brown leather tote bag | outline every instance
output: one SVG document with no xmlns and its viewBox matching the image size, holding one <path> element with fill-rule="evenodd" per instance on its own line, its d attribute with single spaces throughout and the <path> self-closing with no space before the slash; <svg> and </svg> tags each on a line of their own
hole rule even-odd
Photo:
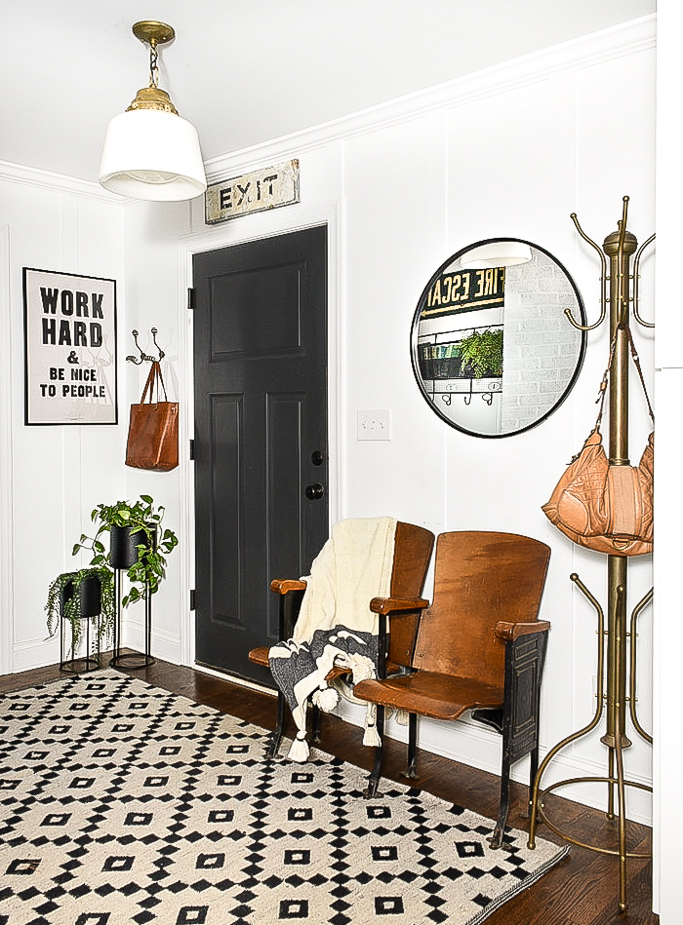
<svg viewBox="0 0 683 925">
<path fill-rule="evenodd" d="M 628 556 L 642 555 L 653 552 L 653 495 L 654 431 L 650 435 L 638 466 L 610 464 L 603 447 L 600 427 L 608 379 L 616 343 L 616 333 L 610 352 L 610 359 L 601 384 L 600 407 L 596 424 L 580 452 L 571 462 L 542 510 L 556 527 L 578 545 L 611 555 Z M 653 422 L 654 417 L 630 331 L 626 327 L 633 360 L 638 371 Z"/>
<path fill-rule="evenodd" d="M 129 429 L 126 456 L 126 466 L 157 471 L 170 471 L 178 466 L 178 403 L 168 402 L 159 362 L 153 361 L 142 395 L 140 403 L 131 405 Z M 164 400 L 159 400 L 162 389 Z M 155 387 L 157 401 L 153 400 Z"/>
</svg>

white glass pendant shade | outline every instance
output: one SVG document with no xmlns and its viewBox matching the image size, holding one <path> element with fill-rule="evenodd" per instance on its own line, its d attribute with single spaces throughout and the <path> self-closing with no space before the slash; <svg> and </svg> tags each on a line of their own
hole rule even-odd
<svg viewBox="0 0 683 925">
<path fill-rule="evenodd" d="M 530 246 L 520 241 L 508 241 L 500 240 L 473 248 L 462 256 L 461 265 L 463 269 L 485 269 L 512 266 L 529 262 L 532 258 Z"/>
<path fill-rule="evenodd" d="M 128 197 L 156 201 L 173 201 L 188 200 L 204 193 L 207 185 L 197 130 L 191 123 L 176 114 L 156 109 L 130 109 L 114 117 L 108 125 L 100 163 L 99 180 L 105 188 Z"/>
</svg>

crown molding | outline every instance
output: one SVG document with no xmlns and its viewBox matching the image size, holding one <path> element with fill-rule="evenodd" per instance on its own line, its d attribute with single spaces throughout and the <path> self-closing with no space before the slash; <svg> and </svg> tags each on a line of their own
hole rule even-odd
<svg viewBox="0 0 683 925">
<path fill-rule="evenodd" d="M 117 203 L 123 205 L 132 200 L 126 200 L 121 197 L 106 190 L 97 183 L 12 163 L 0 160 L 0 179 L 60 193 L 74 194 L 80 196 L 110 203 Z"/>
<path fill-rule="evenodd" d="M 509 61 L 332 121 L 205 161 L 209 184 L 226 179 L 248 166 L 251 170 L 276 158 L 294 157 L 321 146 L 418 118 L 433 111 L 457 106 L 547 79 L 562 71 L 591 67 L 604 61 L 652 48 L 656 45 L 656 15 L 653 14 Z"/>
</svg>

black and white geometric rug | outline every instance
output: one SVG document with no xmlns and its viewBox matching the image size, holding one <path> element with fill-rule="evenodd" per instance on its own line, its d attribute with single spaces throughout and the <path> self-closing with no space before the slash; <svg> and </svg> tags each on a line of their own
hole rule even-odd
<svg viewBox="0 0 683 925">
<path fill-rule="evenodd" d="M 568 851 L 539 839 L 535 851 L 527 850 L 525 833 L 509 830 L 507 850 L 492 851 L 486 842 L 493 823 L 423 792 L 384 782 L 384 793 L 370 802 L 362 798 L 366 772 L 316 751 L 307 765 L 264 759 L 265 731 L 229 716 L 108 669 L 0 697 L 0 925 L 291 925 L 366 925 L 370 923 L 475 925 L 515 894 L 531 885 Z"/>
</svg>

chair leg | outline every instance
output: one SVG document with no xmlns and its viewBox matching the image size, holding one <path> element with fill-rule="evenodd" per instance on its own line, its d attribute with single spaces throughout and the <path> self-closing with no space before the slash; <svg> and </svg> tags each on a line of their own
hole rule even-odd
<svg viewBox="0 0 683 925">
<path fill-rule="evenodd" d="M 504 742 L 504 752 L 501 773 L 501 783 L 499 813 L 497 822 L 489 843 L 492 849 L 497 849 L 502 846 L 504 831 L 507 820 L 509 808 L 509 792 L 510 762 L 508 753 Z"/>
<path fill-rule="evenodd" d="M 408 765 L 406 771 L 400 776 L 413 780 L 418 778 L 416 767 L 417 759 L 417 713 L 409 713 L 409 731 L 408 754 Z"/>
<path fill-rule="evenodd" d="M 267 758 L 274 758 L 278 751 L 283 734 L 285 714 L 285 699 L 282 692 L 278 690 L 277 709 L 277 714 L 276 725 L 270 736 L 270 742 L 265 753 Z"/>
<path fill-rule="evenodd" d="M 320 709 L 315 703 L 311 703 L 312 707 L 312 740 L 314 744 L 319 745 L 321 742 L 321 730 L 322 720 L 321 715 L 322 711 Z"/>
<path fill-rule="evenodd" d="M 368 787 L 364 794 L 366 799 L 371 799 L 377 795 L 381 773 L 383 754 L 384 712 L 384 707 L 378 704 L 376 715 L 376 728 L 380 738 L 380 744 L 375 747 L 375 752 L 373 768 L 368 779 Z"/>
</svg>

